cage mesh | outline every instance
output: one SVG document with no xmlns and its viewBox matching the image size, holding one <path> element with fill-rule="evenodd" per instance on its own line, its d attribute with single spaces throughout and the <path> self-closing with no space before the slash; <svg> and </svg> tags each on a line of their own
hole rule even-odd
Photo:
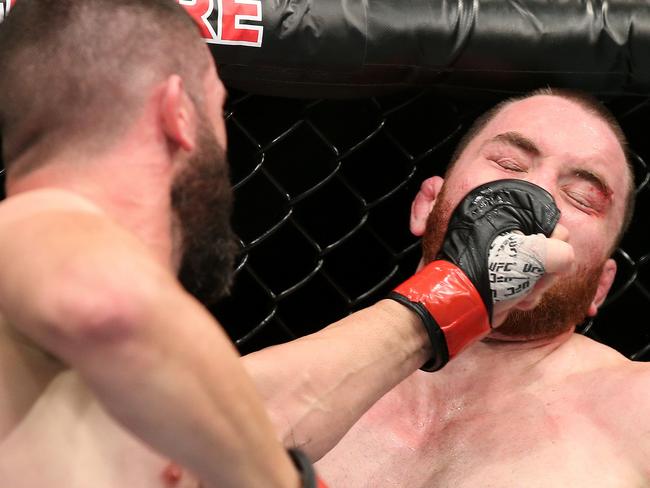
<svg viewBox="0 0 650 488">
<path fill-rule="evenodd" d="M 349 101 L 283 99 L 232 92 L 226 111 L 230 145 L 229 154 L 236 197 L 234 223 L 242 248 L 233 294 L 212 309 L 243 353 L 311 333 L 364 306 L 374 303 L 413 272 L 420 257 L 420 242 L 408 231 L 409 208 L 422 180 L 434 174 L 442 175 L 459 139 L 475 117 L 506 96 L 494 94 L 452 94 L 431 89 L 383 97 Z M 606 101 L 620 121 L 630 140 L 638 195 L 637 213 L 629 233 L 615 255 L 620 270 L 612 291 L 596 319 L 581 326 L 581 332 L 618 350 L 631 359 L 650 360 L 650 329 L 639 315 L 649 306 L 648 265 L 650 242 L 641 217 L 648 208 L 648 170 L 644 161 L 650 156 L 650 146 L 643 132 L 650 118 L 649 100 L 639 97 L 621 97 Z"/>
<path fill-rule="evenodd" d="M 503 98 L 506 94 L 446 93 L 432 89 L 381 97 L 347 101 L 287 99 L 257 96 L 232 90 L 226 110 L 232 180 L 236 195 L 233 224 L 242 244 L 232 295 L 211 308 L 243 354 L 313 332 L 383 297 L 389 290 L 413 273 L 420 256 L 419 240 L 408 232 L 409 206 L 423 179 L 434 174 L 442 174 L 461 135 L 476 116 Z M 636 177 L 637 207 L 633 225 L 615 255 L 619 270 L 613 289 L 596 319 L 582 326 L 583 333 L 620 351 L 631 359 L 650 361 L 650 330 L 642 314 L 650 305 L 649 270 L 650 239 L 643 218 L 650 209 L 648 182 L 650 175 L 644 161 L 650 157 L 650 142 L 644 133 L 650 118 L 650 102 L 643 97 L 618 97 L 607 101 L 629 137 Z"/>
</svg>

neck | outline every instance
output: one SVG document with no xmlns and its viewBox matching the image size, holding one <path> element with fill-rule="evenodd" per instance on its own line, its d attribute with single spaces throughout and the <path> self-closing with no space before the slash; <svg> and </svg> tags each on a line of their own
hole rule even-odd
<svg viewBox="0 0 650 488">
<path fill-rule="evenodd" d="M 494 371 L 493 375 L 509 372 L 509 376 L 524 371 L 529 371 L 531 367 L 539 363 L 550 356 L 570 339 L 574 332 L 573 328 L 557 336 L 532 340 L 516 339 L 500 336 L 496 334 L 489 336 L 475 344 L 452 361 L 450 365 L 455 362 L 460 363 L 463 369 L 467 369 L 468 365 L 474 365 L 477 374 L 486 374 L 486 366 L 490 366 L 489 370 Z"/>
<path fill-rule="evenodd" d="M 173 243 L 170 200 L 170 188 L 172 176 L 170 171 L 160 170 L 158 165 L 141 164 L 141 156 L 137 153 L 122 157 L 118 154 L 94 158 L 90 161 L 77 161 L 71 158 L 41 164 L 38 169 L 14 179 L 9 173 L 7 180 L 7 195 L 11 196 L 19 193 L 47 188 L 64 190 L 86 198 L 100 208 L 115 222 L 140 239 L 150 250 L 162 265 L 175 270 L 178 260 L 173 251 Z"/>
<path fill-rule="evenodd" d="M 567 343 L 573 335 L 573 329 L 552 338 L 530 341 L 509 341 L 491 338 L 475 343 L 452 360 L 440 371 L 433 373 L 418 371 L 397 387 L 400 402 L 409 402 L 414 408 L 416 416 L 430 417 L 433 405 L 440 409 L 447 410 L 451 405 L 476 404 L 496 395 L 500 396 L 507 392 L 518 391 L 531 385 L 541 378 L 547 378 L 552 369 L 558 366 L 555 362 L 550 360 L 556 351 Z"/>
</svg>

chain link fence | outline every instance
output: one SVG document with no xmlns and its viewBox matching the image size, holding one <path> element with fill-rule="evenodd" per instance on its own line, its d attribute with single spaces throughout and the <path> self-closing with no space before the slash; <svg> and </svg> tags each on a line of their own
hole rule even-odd
<svg viewBox="0 0 650 488">
<path fill-rule="evenodd" d="M 348 101 L 283 99 L 231 92 L 227 113 L 232 174 L 236 194 L 234 226 L 241 239 L 242 249 L 233 294 L 212 309 L 243 353 L 311 333 L 356 310 L 378 300 L 414 271 L 420 256 L 419 242 L 408 230 L 410 204 L 422 180 L 434 174 L 442 175 L 458 140 L 477 115 L 510 94 L 456 93 L 431 89 L 401 93 L 393 96 Z M 619 350 L 631 359 L 650 360 L 650 327 L 641 315 L 650 305 L 648 256 L 650 244 L 643 218 L 650 204 L 647 186 L 649 175 L 645 162 L 650 156 L 650 145 L 644 132 L 650 117 L 650 102 L 642 97 L 621 97 L 606 101 L 621 122 L 633 148 L 638 197 L 637 213 L 630 231 L 615 256 L 620 271 L 610 296 L 596 319 L 583 325 L 580 331 Z"/>
<path fill-rule="evenodd" d="M 460 136 L 477 115 L 510 94 L 441 92 L 440 88 L 406 92 L 389 96 L 346 101 L 281 99 L 231 91 L 226 113 L 229 136 L 229 154 L 236 199 L 233 223 L 242 245 L 233 293 L 211 309 L 227 330 L 243 354 L 311 333 L 362 307 L 375 302 L 414 271 L 420 256 L 419 241 L 408 231 L 409 206 L 422 180 L 434 174 L 442 175 Z M 615 98 L 607 101 L 628 135 L 634 155 L 638 199 L 635 220 L 615 256 L 620 269 L 611 294 L 595 320 L 581 326 L 584 334 L 615 348 L 631 359 L 650 361 L 650 327 L 643 313 L 650 308 L 650 239 L 644 219 L 650 209 L 649 172 L 644 160 L 650 160 L 650 142 L 645 133 L 650 117 L 650 100 L 635 96 Z"/>
</svg>

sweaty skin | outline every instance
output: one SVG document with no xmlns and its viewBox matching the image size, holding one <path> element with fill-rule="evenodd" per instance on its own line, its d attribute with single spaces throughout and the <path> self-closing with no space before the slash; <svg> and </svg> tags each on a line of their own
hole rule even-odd
<svg viewBox="0 0 650 488">
<path fill-rule="evenodd" d="M 501 334 L 498 328 L 487 341 L 476 343 L 436 374 L 414 373 L 375 404 L 316 466 L 334 485 L 349 488 L 383 488 L 407 486 L 411 488 L 544 487 L 637 488 L 650 486 L 650 365 L 632 362 L 612 349 L 573 332 L 575 324 L 565 321 L 565 333 L 534 339 Z M 573 102 L 551 96 L 537 96 L 509 105 L 486 126 L 467 147 L 445 181 L 446 198 L 453 205 L 468 189 L 494 179 L 516 177 L 535 183 L 549 190 L 563 213 L 560 222 L 569 231 L 567 242 L 574 248 L 577 266 L 600 270 L 594 282 L 577 284 L 595 290 L 583 313 L 594 316 L 613 281 L 616 265 L 608 256 L 622 219 L 628 176 L 621 147 L 605 124 Z M 417 234 L 424 232 L 424 222 L 441 190 L 441 178 L 428 180 L 412 207 L 411 228 Z M 592 174 L 607 185 L 606 193 L 597 189 Z M 518 142 L 524 139 L 534 142 L 535 150 Z M 544 330 L 542 324 L 529 330 Z"/>
<path fill-rule="evenodd" d="M 78 374 L 60 361 L 45 352 L 11 326 L 0 312 L 0 432 L 0 478 L 2 486 L 18 488 L 30 488 L 44 486 L 114 488 L 120 486 L 135 486 L 145 488 L 199 488 L 199 483 L 193 476 L 154 451 L 118 424 L 106 412 Z M 19 203 L 9 200 L 0 204 L 0 222 L 7 224 L 24 216 L 53 216 L 62 211 L 103 220 L 108 217 L 87 200 L 69 193 L 56 190 L 44 190 L 21 197 Z"/>
<path fill-rule="evenodd" d="M 494 343 L 477 343 L 435 375 L 417 372 L 380 400 L 350 431 L 337 447 L 316 464 L 334 487 L 474 488 L 479 487 L 508 488 L 523 486 L 534 488 L 553 487 L 634 488 L 650 486 L 647 409 L 647 365 L 633 363 L 609 348 L 581 336 L 570 333 L 561 344 L 506 346 Z"/>
</svg>

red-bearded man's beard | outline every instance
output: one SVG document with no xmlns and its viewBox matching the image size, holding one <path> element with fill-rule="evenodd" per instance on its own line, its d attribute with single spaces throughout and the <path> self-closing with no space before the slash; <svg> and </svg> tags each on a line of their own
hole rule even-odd
<svg viewBox="0 0 650 488">
<path fill-rule="evenodd" d="M 544 294 L 539 304 L 535 309 L 528 311 L 515 310 L 509 314 L 506 320 L 497 330 L 500 336 L 517 340 L 529 340 L 553 337 L 571 329 L 582 322 L 586 317 L 589 306 L 597 290 L 599 278 L 604 266 L 604 261 L 592 267 L 583 266 L 570 275 L 564 276 Z M 422 242 L 424 263 L 428 263 L 436 259 L 444 239 L 452 207 L 445 197 L 445 187 L 444 185 L 428 218 Z"/>
</svg>

